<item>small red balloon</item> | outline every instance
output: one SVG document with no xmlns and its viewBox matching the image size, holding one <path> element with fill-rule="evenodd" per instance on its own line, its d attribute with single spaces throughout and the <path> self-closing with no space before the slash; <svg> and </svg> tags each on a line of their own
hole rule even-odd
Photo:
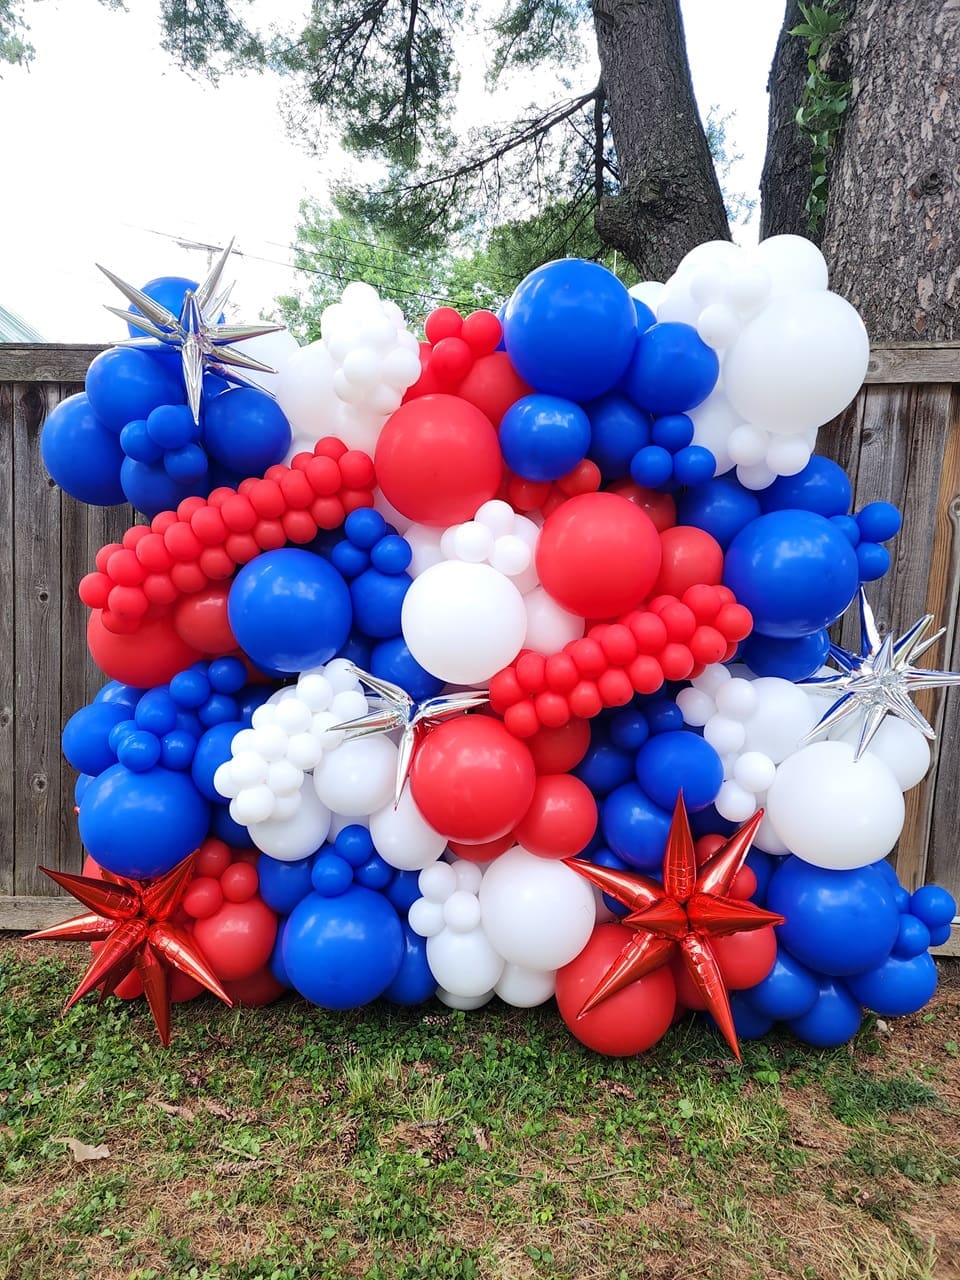
<svg viewBox="0 0 960 1280">
<path fill-rule="evenodd" d="M 458 388 L 458 396 L 476 407 L 498 428 L 507 409 L 519 399 L 532 393 L 532 388 L 517 374 L 506 352 L 496 351 L 477 359 Z"/>
<path fill-rule="evenodd" d="M 196 594 L 183 597 L 174 608 L 173 615 L 174 626 L 182 641 L 206 655 L 221 656 L 232 653 L 238 646 L 227 617 L 227 603 L 230 587 L 230 583 L 218 583 Z"/>
<path fill-rule="evenodd" d="M 725 983 L 731 990 L 743 990 L 754 986 L 765 978 L 774 966 L 777 952 L 776 936 L 772 925 L 749 932 L 744 931 L 712 939 L 712 945 Z"/>
<path fill-rule="evenodd" d="M 656 1044 L 670 1027 L 676 1006 L 676 990 L 670 967 L 662 966 L 611 996 L 582 1017 L 578 1016 L 583 1005 L 613 965 L 623 947 L 636 936 L 634 930 L 612 922 L 597 926 L 584 948 L 576 958 L 556 973 L 556 1000 L 563 1020 L 573 1035 L 589 1048 L 609 1056 L 627 1056 L 640 1053 Z"/>
<path fill-rule="evenodd" d="M 232 860 L 231 850 L 226 843 L 213 837 L 209 837 L 199 846 L 195 867 L 196 876 L 219 878 L 230 865 Z"/>
<path fill-rule="evenodd" d="M 182 906 L 187 915 L 195 919 L 202 919 L 213 915 L 223 906 L 224 896 L 219 880 L 207 876 L 198 876 L 190 884 L 183 895 Z"/>
<path fill-rule="evenodd" d="M 218 978 L 232 981 L 249 977 L 266 964 L 274 946 L 277 930 L 277 917 L 260 898 L 254 898 L 242 903 L 224 902 L 219 911 L 208 917 L 195 921 L 194 938 Z"/>
<path fill-rule="evenodd" d="M 662 558 L 660 570 L 654 589 L 654 594 L 667 594 L 680 598 L 689 587 L 700 584 L 717 585 L 722 579 L 724 556 L 719 543 L 706 531 L 690 526 L 676 526 L 662 531 L 660 535 Z"/>
<path fill-rule="evenodd" d="M 672 527 L 676 524 L 676 505 L 672 495 L 643 487 L 628 479 L 623 479 L 611 485 L 609 491 L 624 497 L 636 505 L 647 514 L 660 532 Z"/>
<path fill-rule="evenodd" d="M 410 780 L 414 801 L 431 827 L 459 843 L 482 844 L 501 838 L 512 832 L 531 804 L 536 784 L 536 773 L 531 755 L 525 744 L 510 734 L 501 722 L 488 716 L 474 715 L 448 720 L 429 732 L 414 758 Z"/>
<path fill-rule="evenodd" d="M 541 727 L 535 734 L 524 741 L 530 751 L 538 774 L 563 774 L 574 768 L 585 756 L 590 746 L 591 734 L 589 721 L 574 716 L 564 725 L 558 728 Z"/>
<path fill-rule="evenodd" d="M 444 527 L 471 519 L 479 507 L 496 495 L 502 479 L 502 461 L 498 438 L 488 418 L 478 408 L 457 396 L 434 393 L 404 403 L 389 419 L 378 440 L 375 458 L 376 472 L 384 495 L 394 508 L 410 519 L 425 524 Z"/>
<path fill-rule="evenodd" d="M 660 536 L 648 515 L 629 500 L 608 492 L 579 494 L 565 502 L 546 519 L 537 544 L 536 567 L 543 587 L 561 606 L 582 617 L 594 619 L 612 618 L 638 606 L 647 596 L 657 578 L 661 560 Z"/>
<path fill-rule="evenodd" d="M 201 659 L 202 653 L 185 642 L 176 631 L 171 616 L 167 614 L 145 619 L 134 634 L 116 634 L 103 627 L 100 611 L 93 611 L 88 621 L 87 638 L 90 653 L 98 667 L 110 678 L 138 688 L 146 688 L 167 683 L 177 673 Z"/>
<path fill-rule="evenodd" d="M 584 849 L 595 833 L 598 821 L 598 811 L 595 798 L 587 786 L 572 774 L 539 775 L 531 804 L 514 832 L 517 842 L 530 853 L 547 858 L 572 858 Z"/>
<path fill-rule="evenodd" d="M 470 347 L 475 357 L 481 357 L 494 353 L 502 338 L 502 324 L 493 312 L 486 310 L 479 310 L 467 316 L 464 320 L 460 335 Z"/>
<path fill-rule="evenodd" d="M 259 885 L 258 875 L 255 867 L 247 861 L 236 861 L 222 873 L 219 883 L 224 899 L 230 902 L 239 903 L 247 901 L 253 897 L 257 892 Z"/>
<path fill-rule="evenodd" d="M 483 863 L 491 861 L 505 852 L 517 843 L 512 832 L 495 840 L 478 844 L 464 844 L 454 841 L 449 841 L 449 848 L 459 859 L 479 863 Z"/>
</svg>

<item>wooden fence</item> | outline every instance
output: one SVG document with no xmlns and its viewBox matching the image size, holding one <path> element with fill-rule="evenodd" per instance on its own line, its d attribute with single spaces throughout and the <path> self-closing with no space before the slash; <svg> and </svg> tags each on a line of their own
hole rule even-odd
<svg viewBox="0 0 960 1280">
<path fill-rule="evenodd" d="M 38 863 L 76 871 L 82 862 L 73 809 L 74 773 L 61 758 L 60 735 L 64 720 L 93 697 L 104 679 L 87 656 L 84 641 L 86 614 L 75 589 L 103 542 L 116 541 L 134 517 L 130 507 L 88 508 L 61 494 L 43 471 L 37 440 L 46 414 L 63 398 L 78 389 L 97 347 L 0 346 L 0 427 L 5 443 L 0 484 L 0 580 L 5 594 L 0 611 L 0 929 L 36 928 L 64 917 L 72 908 L 38 870 Z M 960 599 L 960 345 L 915 345 L 875 349 L 865 387 L 849 410 L 822 432 L 820 448 L 839 460 L 853 479 L 857 507 L 879 498 L 895 502 L 905 510 L 904 529 L 894 546 L 894 571 L 870 591 L 881 627 L 901 629 L 929 610 L 948 631 L 927 662 L 960 670 L 957 610 Z M 899 874 L 910 887 L 933 880 L 960 894 L 960 690 L 921 694 L 917 703 L 939 731 L 930 774 L 907 798 L 907 821 L 897 854 Z M 959 927 L 944 950 L 960 954 Z M 858 643 L 853 621 L 848 643 Z"/>
</svg>

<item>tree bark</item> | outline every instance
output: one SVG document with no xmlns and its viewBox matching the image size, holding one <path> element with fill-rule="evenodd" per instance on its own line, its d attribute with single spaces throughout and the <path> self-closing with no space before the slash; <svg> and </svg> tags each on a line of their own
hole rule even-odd
<svg viewBox="0 0 960 1280">
<path fill-rule="evenodd" d="M 798 0 L 787 0 L 784 20 L 776 48 L 767 87 L 770 95 L 766 154 L 760 182 L 761 198 L 760 238 L 781 234 L 795 234 L 811 238 L 805 206 L 811 183 L 811 144 L 795 123 L 795 114 L 800 104 L 807 73 L 807 41 L 789 34 L 790 30 L 803 21 Z"/>
<path fill-rule="evenodd" d="M 830 178 L 829 199 L 822 247 L 831 270 L 831 286 L 859 309 L 873 341 L 948 340 L 958 337 L 957 310 L 960 299 L 960 236 L 956 233 L 960 211 L 960 0 L 912 0 L 908 5 L 883 0 L 859 0 L 844 35 L 850 68 L 851 96 Z"/>
<path fill-rule="evenodd" d="M 606 243 L 626 254 L 645 278 L 665 280 L 691 248 L 706 240 L 731 238 L 722 196 L 693 93 L 678 0 L 594 0 L 592 5 L 603 84 L 607 101 L 619 175 L 619 194 L 603 198 L 595 217 L 597 232 Z"/>
</svg>

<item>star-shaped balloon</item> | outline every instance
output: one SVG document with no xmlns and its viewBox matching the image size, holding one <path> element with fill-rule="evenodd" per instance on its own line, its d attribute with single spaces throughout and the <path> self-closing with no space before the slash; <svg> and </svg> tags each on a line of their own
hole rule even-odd
<svg viewBox="0 0 960 1280">
<path fill-rule="evenodd" d="M 748 901 L 729 897 L 730 886 L 744 863 L 764 813 L 761 809 L 742 827 L 698 870 L 688 817 L 681 792 L 677 799 L 664 853 L 662 885 L 639 873 L 611 869 L 575 859 L 567 860 L 567 866 L 631 909 L 620 923 L 636 931 L 601 981 L 584 1003 L 580 1017 L 629 984 L 667 963 L 677 953 L 737 1059 L 741 1060 L 727 988 L 710 939 L 784 923 L 784 917 L 762 909 Z"/>
<path fill-rule="evenodd" d="M 345 740 L 401 730 L 395 784 L 394 807 L 398 805 L 409 776 L 415 754 L 424 736 L 437 724 L 486 704 L 490 700 L 487 690 L 467 690 L 416 702 L 402 687 L 368 673 L 350 663 L 351 673 L 370 691 L 367 696 L 369 710 L 366 715 L 330 727 L 330 731 L 343 730 Z"/>
<path fill-rule="evenodd" d="M 167 968 L 176 968 L 206 987 L 228 1005 L 233 1005 L 216 976 L 189 933 L 173 920 L 193 871 L 196 854 L 192 854 L 167 873 L 151 881 L 141 882 L 118 878 L 107 881 L 40 868 L 91 911 L 27 936 L 31 939 L 103 941 L 103 945 L 64 1007 L 64 1012 L 98 985 L 102 988 L 101 999 L 113 992 L 133 968 L 137 970 L 163 1045 L 170 1043 L 170 999 Z"/>
<path fill-rule="evenodd" d="M 118 345 L 151 350 L 180 350 L 184 381 L 194 422 L 198 424 L 204 371 L 209 370 L 237 385 L 250 385 L 250 381 L 240 370 L 275 373 L 270 366 L 233 347 L 233 343 L 277 331 L 284 326 L 262 323 L 250 325 L 220 323 L 219 318 L 233 286 L 220 290 L 223 271 L 233 247 L 232 239 L 198 288 L 185 293 L 179 317 L 141 290 L 124 281 L 98 263 L 99 268 L 142 314 L 114 307 L 105 308 L 144 333 L 145 337 L 128 339 Z"/>
<path fill-rule="evenodd" d="M 898 638 L 888 635 L 881 638 L 872 609 L 861 586 L 859 599 L 861 622 L 861 654 L 853 654 L 837 645 L 831 645 L 830 657 L 839 669 L 836 673 L 823 677 L 812 677 L 801 683 L 815 692 L 834 699 L 833 704 L 814 728 L 801 739 L 800 746 L 806 745 L 835 727 L 855 718 L 863 718 L 854 758 L 858 761 L 869 746 L 888 714 L 908 722 L 930 740 L 936 739 L 935 731 L 911 700 L 912 693 L 924 689 L 960 685 L 960 673 L 919 667 L 912 665 L 944 635 L 945 627 L 930 636 L 926 635 L 934 620 L 932 613 L 922 617 Z"/>
</svg>

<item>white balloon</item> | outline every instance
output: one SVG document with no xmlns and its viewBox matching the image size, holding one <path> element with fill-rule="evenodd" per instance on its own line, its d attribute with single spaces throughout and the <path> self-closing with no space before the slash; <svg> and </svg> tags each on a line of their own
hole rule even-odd
<svg viewBox="0 0 960 1280">
<path fill-rule="evenodd" d="M 292 735 L 288 741 L 286 759 L 292 764 L 305 771 L 309 771 L 313 769 L 321 757 L 323 748 L 311 731 Z"/>
<path fill-rule="evenodd" d="M 464 889 L 458 889 L 446 899 L 443 905 L 443 915 L 446 926 L 456 932 L 467 933 L 477 928 L 481 921 L 480 906 L 476 895 Z"/>
<path fill-rule="evenodd" d="M 304 780 L 304 774 L 302 770 L 287 760 L 280 760 L 270 764 L 266 784 L 276 796 L 290 795 L 300 790 Z"/>
<path fill-rule="evenodd" d="M 309 443 L 311 451 L 315 441 L 330 432 L 331 422 L 336 412 L 336 398 L 333 391 L 334 362 L 324 343 L 319 341 L 301 348 L 288 358 L 279 372 L 276 390 L 277 400 L 295 433 Z"/>
<path fill-rule="evenodd" d="M 308 673 L 301 676 L 298 682 L 297 688 L 300 699 L 311 712 L 320 712 L 328 709 L 332 703 L 334 692 L 329 680 L 324 676 L 317 673 Z"/>
<path fill-rule="evenodd" d="M 297 811 L 293 816 L 282 818 L 275 817 L 248 826 L 249 835 L 255 846 L 268 855 L 283 861 L 293 861 L 303 859 L 317 850 L 325 841 L 330 829 L 331 815 L 329 809 L 320 801 L 308 777 L 299 793 L 300 804 Z"/>
<path fill-rule="evenodd" d="M 662 282 L 652 281 L 643 281 L 632 286 L 628 291 L 630 295 L 643 303 L 656 314 L 659 301 L 665 287 Z"/>
<path fill-rule="evenodd" d="M 413 932 L 423 937 L 431 937 L 440 933 L 446 926 L 443 908 L 442 904 L 423 897 L 414 901 L 409 908 L 408 917 L 408 922 Z"/>
<path fill-rule="evenodd" d="M 764 429 L 745 423 L 733 429 L 727 443 L 729 455 L 738 466 L 750 466 L 764 461 L 768 451 L 771 435 Z"/>
<path fill-rule="evenodd" d="M 445 862 L 438 862 L 429 866 L 422 871 L 418 880 L 418 885 L 422 896 L 432 902 L 441 903 L 458 888 L 456 873 L 451 865 Z"/>
<path fill-rule="evenodd" d="M 734 463 L 729 453 L 728 442 L 731 434 L 743 421 L 742 417 L 732 406 L 722 390 L 718 388 L 713 391 L 703 403 L 690 410 L 688 414 L 694 425 L 693 443 L 710 450 L 716 459 L 715 475 L 720 475 L 730 470 Z"/>
<path fill-rule="evenodd" d="M 767 754 L 756 751 L 746 751 L 737 758 L 733 774 L 735 781 L 746 790 L 756 794 L 766 791 L 772 784 L 776 775 L 776 765 Z"/>
<path fill-rule="evenodd" d="M 582 637 L 586 624 L 584 619 L 565 610 L 541 587 L 537 586 L 522 597 L 526 616 L 526 630 L 522 646 L 547 656 L 559 652 L 568 642 Z"/>
<path fill-rule="evenodd" d="M 788 855 L 790 851 L 780 838 L 770 820 L 769 816 L 765 813 L 754 839 L 754 845 L 760 850 L 769 854 L 779 856 Z"/>
<path fill-rule="evenodd" d="M 797 474 L 804 469 L 810 459 L 812 451 L 800 433 L 786 436 L 782 435 L 773 437 L 766 452 L 765 461 L 769 469 L 779 475 L 788 476 Z"/>
<path fill-rule="evenodd" d="M 752 682 L 741 678 L 732 678 L 718 689 L 715 696 L 717 711 L 722 715 L 739 720 L 746 720 L 756 711 L 758 700 L 757 692 Z"/>
<path fill-rule="evenodd" d="M 492 999 L 494 994 L 493 990 L 471 997 L 459 995 L 439 987 L 435 994 L 439 1001 L 450 1008 L 462 1011 L 471 1011 L 482 1007 Z"/>
<path fill-rule="evenodd" d="M 676 696 L 676 703 L 683 716 L 685 723 L 694 727 L 703 727 L 715 712 L 716 708 L 714 700 L 706 691 L 693 687 L 682 689 Z"/>
<path fill-rule="evenodd" d="M 702 310 L 697 320 L 696 327 L 699 337 L 710 347 L 719 350 L 730 346 L 738 334 L 741 326 L 736 313 L 728 306 L 720 302 L 713 302 Z"/>
<path fill-rule="evenodd" d="M 227 761 L 223 767 L 229 766 L 234 786 L 241 789 L 251 787 L 266 781 L 269 767 L 267 762 L 261 754 L 252 750 L 247 750 L 234 755 L 231 761 Z"/>
<path fill-rule="evenodd" d="M 278 705 L 277 714 L 277 725 L 289 735 L 293 735 L 305 732 L 309 729 L 312 723 L 312 708 L 308 707 L 298 694 L 297 689 L 291 689 L 289 695 Z"/>
<path fill-rule="evenodd" d="M 466 685 L 485 682 L 514 659 L 523 645 L 528 621 L 523 598 L 511 580 L 488 565 L 446 561 L 429 568 L 414 580 L 403 600 L 401 619 L 403 636 L 414 659 L 430 673 L 447 682 Z"/>
<path fill-rule="evenodd" d="M 370 816 L 369 829 L 377 852 L 389 865 L 402 870 L 422 870 L 438 859 L 446 849 L 447 837 L 436 832 L 424 819 L 415 802 L 410 788 L 406 786 L 395 809 L 392 800 Z"/>
<path fill-rule="evenodd" d="M 596 922 L 595 900 L 590 885 L 561 861 L 536 857 L 520 847 L 515 847 L 494 860 L 484 875 L 479 894 L 484 928 L 494 947 L 508 962 L 543 971 L 556 969 L 572 960 L 586 945 Z"/>
<path fill-rule="evenodd" d="M 763 752 L 777 765 L 797 749 L 800 741 L 813 727 L 820 715 L 803 688 L 779 677 L 764 677 L 751 682 L 757 703 L 754 712 L 746 722 L 746 747 L 748 751 Z"/>
<path fill-rule="evenodd" d="M 776 478 L 776 473 L 768 466 L 766 461 L 746 465 L 741 464 L 737 466 L 737 479 L 744 487 L 753 491 L 758 491 L 768 488 Z"/>
<path fill-rule="evenodd" d="M 245 826 L 271 818 L 274 813 L 276 805 L 276 797 L 274 791 L 265 783 L 241 789 L 235 798 L 231 800 L 229 808 L 230 816 L 240 825 Z"/>
<path fill-rule="evenodd" d="M 483 875 L 481 867 L 477 864 L 465 859 L 457 859 L 451 862 L 455 876 L 458 890 L 464 890 L 475 896 L 478 894 Z"/>
<path fill-rule="evenodd" d="M 444 558 L 441 548 L 443 531 L 432 527 L 408 522 L 406 530 L 403 535 L 410 546 L 412 554 L 412 559 L 407 571 L 411 577 L 416 578 L 433 566 L 440 563 Z"/>
<path fill-rule="evenodd" d="M 801 290 L 827 290 L 828 274 L 826 261 L 817 246 L 805 238 L 793 235 L 777 235 L 760 242 L 753 251 L 753 260 L 766 271 L 769 280 L 771 295 L 776 296 Z"/>
<path fill-rule="evenodd" d="M 555 994 L 555 971 L 538 971 L 507 963 L 495 988 L 496 994 L 506 1003 L 515 1007 L 530 1008 L 543 1004 Z"/>
<path fill-rule="evenodd" d="M 811 744 L 784 760 L 768 793 L 766 811 L 778 835 L 792 852 L 809 863 L 831 869 L 849 869 L 867 865 L 885 857 L 896 843 L 904 822 L 904 802 L 898 781 L 888 767 L 877 757 L 867 753 L 855 763 L 853 746 L 845 742 L 823 741 Z"/>
<path fill-rule="evenodd" d="M 720 688 L 733 678 L 731 669 L 721 663 L 714 663 L 707 666 L 700 675 L 693 680 L 693 685 L 696 689 L 704 691 L 715 698 Z"/>
<path fill-rule="evenodd" d="M 505 960 L 495 951 L 482 928 L 477 928 L 469 932 L 459 932 L 446 928 L 440 933 L 428 938 L 426 950 L 429 967 L 439 985 L 457 997 L 478 997 L 493 990 L 503 971 Z"/>
<path fill-rule="evenodd" d="M 515 534 L 506 534 L 495 539 L 489 558 L 490 562 L 498 571 L 515 578 L 529 569 L 533 559 L 531 548 L 523 538 Z"/>
<path fill-rule="evenodd" d="M 299 354 L 300 348 L 296 339 L 286 328 L 278 331 L 239 341 L 235 344 L 235 348 L 244 355 L 251 357 L 270 367 L 271 372 L 264 372 L 252 369 L 243 369 L 244 375 L 251 383 L 272 395 L 276 395 L 280 384 L 279 372 L 284 370 L 289 362 Z"/>
<path fill-rule="evenodd" d="M 494 499 L 486 502 L 476 511 L 475 519 L 486 526 L 495 538 L 513 533 L 516 514 L 510 504 L 504 501 Z"/>
<path fill-rule="evenodd" d="M 346 816 L 367 816 L 382 808 L 393 795 L 396 777 L 397 747 L 384 735 L 377 735 L 345 741 L 334 750 L 326 752 L 314 770 L 313 779 L 317 795 L 329 809 Z"/>
<path fill-rule="evenodd" d="M 868 748 L 868 752 L 883 761 L 895 776 L 902 791 L 910 789 L 922 780 L 929 767 L 931 755 L 928 741 L 918 729 L 898 717 L 886 716 Z M 860 736 L 861 724 L 858 717 L 853 717 L 851 722 L 840 730 L 831 732 L 830 737 L 856 746 Z M 821 709 L 825 709 L 830 705 L 825 699 L 821 699 Z"/>
<path fill-rule="evenodd" d="M 731 822 L 742 823 L 752 816 L 758 807 L 756 794 L 732 780 L 727 780 L 722 783 L 714 802 L 716 808 L 720 816 Z"/>
<path fill-rule="evenodd" d="M 726 756 L 739 751 L 745 742 L 746 732 L 742 722 L 718 714 L 711 717 L 704 726 L 703 731 L 704 740 L 721 756 Z"/>
</svg>

